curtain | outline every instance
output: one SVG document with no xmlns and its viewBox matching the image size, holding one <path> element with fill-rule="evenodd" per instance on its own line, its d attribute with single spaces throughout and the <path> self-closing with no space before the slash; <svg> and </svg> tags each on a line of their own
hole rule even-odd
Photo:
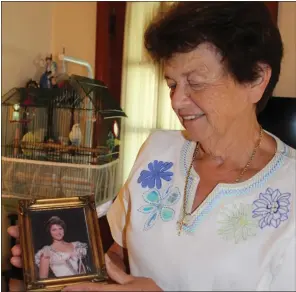
<svg viewBox="0 0 296 292">
<path fill-rule="evenodd" d="M 168 8 L 171 2 L 127 2 L 123 59 L 122 86 L 121 106 L 126 113 L 128 118 L 122 120 L 120 156 L 120 164 L 118 174 L 118 185 L 121 186 L 127 178 L 141 146 L 151 132 L 156 129 L 183 129 L 176 115 L 172 110 L 169 95 L 169 90 L 164 79 L 162 66 L 152 61 L 147 54 L 144 45 L 144 32 L 148 24 L 159 11 L 163 11 Z"/>
</svg>

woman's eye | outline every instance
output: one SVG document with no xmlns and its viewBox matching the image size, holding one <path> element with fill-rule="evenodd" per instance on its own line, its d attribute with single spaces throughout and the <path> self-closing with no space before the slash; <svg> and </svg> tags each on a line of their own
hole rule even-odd
<svg viewBox="0 0 296 292">
<path fill-rule="evenodd" d="M 176 85 L 168 85 L 168 86 L 170 90 L 174 90 L 176 87 Z"/>
<path fill-rule="evenodd" d="M 204 88 L 204 84 L 200 83 L 191 83 L 189 84 L 192 89 L 195 90 L 199 90 Z"/>
</svg>

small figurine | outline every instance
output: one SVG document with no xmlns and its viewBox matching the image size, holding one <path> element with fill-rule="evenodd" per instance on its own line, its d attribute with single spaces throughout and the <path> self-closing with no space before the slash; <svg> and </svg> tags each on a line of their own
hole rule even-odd
<svg viewBox="0 0 296 292">
<path fill-rule="evenodd" d="M 26 88 L 39 88 L 39 87 L 38 83 L 34 80 L 30 79 L 26 84 Z"/>
<path fill-rule="evenodd" d="M 55 76 L 51 76 L 50 79 L 52 89 L 53 88 L 58 88 L 59 87 L 57 83 L 56 77 Z"/>
<path fill-rule="evenodd" d="M 70 133 L 69 134 L 69 138 L 72 144 L 73 145 L 79 147 L 81 143 L 82 139 L 82 135 L 80 127 L 78 123 L 77 123 L 75 124 L 74 124 Z"/>
<path fill-rule="evenodd" d="M 42 75 L 40 79 L 40 87 L 43 88 L 51 88 L 56 87 L 56 81 L 54 85 L 52 81 L 54 77 L 55 78 L 57 70 L 57 63 L 52 60 L 52 55 L 50 55 L 45 58 L 45 71 Z"/>
<path fill-rule="evenodd" d="M 52 54 L 50 55 L 45 58 L 46 64 L 46 72 L 48 72 L 52 75 L 50 76 L 55 76 L 56 74 L 57 68 L 57 64 L 52 59 Z"/>
</svg>

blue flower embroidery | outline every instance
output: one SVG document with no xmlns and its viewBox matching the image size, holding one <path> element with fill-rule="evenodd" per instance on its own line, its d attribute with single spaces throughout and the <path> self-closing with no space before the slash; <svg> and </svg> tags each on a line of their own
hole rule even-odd
<svg viewBox="0 0 296 292">
<path fill-rule="evenodd" d="M 149 188 L 153 188 L 156 186 L 157 189 L 160 189 L 162 187 L 162 183 L 161 179 L 163 179 L 166 181 L 171 181 L 173 174 L 173 172 L 167 171 L 172 167 L 173 163 L 171 162 L 166 162 L 155 160 L 154 159 L 154 163 L 150 162 L 148 165 L 149 170 L 145 170 L 141 171 L 140 175 L 137 181 L 139 183 L 140 183 L 143 188 L 147 187 Z"/>
<path fill-rule="evenodd" d="M 159 216 L 164 222 L 171 221 L 174 217 L 175 211 L 169 206 L 175 205 L 180 198 L 180 191 L 176 186 L 173 190 L 169 187 L 163 196 L 155 189 L 149 191 L 143 195 L 144 200 L 147 204 L 140 207 L 138 211 L 146 214 L 150 214 L 144 226 L 144 231 L 146 231 L 152 227 L 153 227 Z"/>
<path fill-rule="evenodd" d="M 288 220 L 288 213 L 289 211 L 288 207 L 290 203 L 289 199 L 291 195 L 290 193 L 282 193 L 277 189 L 273 191 L 271 188 L 268 188 L 265 193 L 260 193 L 259 199 L 254 201 L 253 205 L 254 204 L 257 208 L 253 210 L 253 218 L 260 217 L 259 224 L 260 228 L 262 229 L 267 226 L 272 226 L 276 228 L 280 225 L 282 221 Z"/>
</svg>

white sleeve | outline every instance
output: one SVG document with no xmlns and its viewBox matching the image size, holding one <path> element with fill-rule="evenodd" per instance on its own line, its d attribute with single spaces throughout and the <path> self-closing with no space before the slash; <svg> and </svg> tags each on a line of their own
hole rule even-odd
<svg viewBox="0 0 296 292">
<path fill-rule="evenodd" d="M 149 144 L 153 138 L 154 134 L 152 133 L 143 144 L 140 149 L 135 162 L 128 178 L 125 184 L 121 189 L 114 202 L 111 206 L 107 213 L 107 218 L 110 228 L 112 236 L 116 243 L 122 247 L 126 248 L 126 230 L 128 222 L 129 215 L 130 209 L 130 198 L 129 183 L 132 178 L 134 173 L 137 166 L 141 161 L 143 155 L 147 155 L 147 150 L 149 153 Z"/>
<path fill-rule="evenodd" d="M 35 263 L 39 268 L 41 259 L 42 256 L 49 257 L 50 257 L 50 247 L 48 246 L 44 246 L 43 248 L 38 251 L 35 255 Z"/>
<path fill-rule="evenodd" d="M 128 205 L 129 198 L 128 193 L 128 189 L 125 184 L 125 186 L 123 186 L 118 195 L 116 199 L 110 208 L 107 214 L 107 217 L 111 232 L 112 236 L 116 243 L 120 245 L 122 247 L 126 248 L 126 237 L 125 232 L 126 228 L 126 224 L 129 210 Z"/>
<path fill-rule="evenodd" d="M 270 287 L 270 291 L 296 291 L 296 251 L 296 237 L 294 236 L 289 242 L 286 246 L 282 246 L 284 252 L 282 253 L 281 260 L 280 258 L 276 267 L 274 267 L 273 273 L 273 279 Z"/>
</svg>

